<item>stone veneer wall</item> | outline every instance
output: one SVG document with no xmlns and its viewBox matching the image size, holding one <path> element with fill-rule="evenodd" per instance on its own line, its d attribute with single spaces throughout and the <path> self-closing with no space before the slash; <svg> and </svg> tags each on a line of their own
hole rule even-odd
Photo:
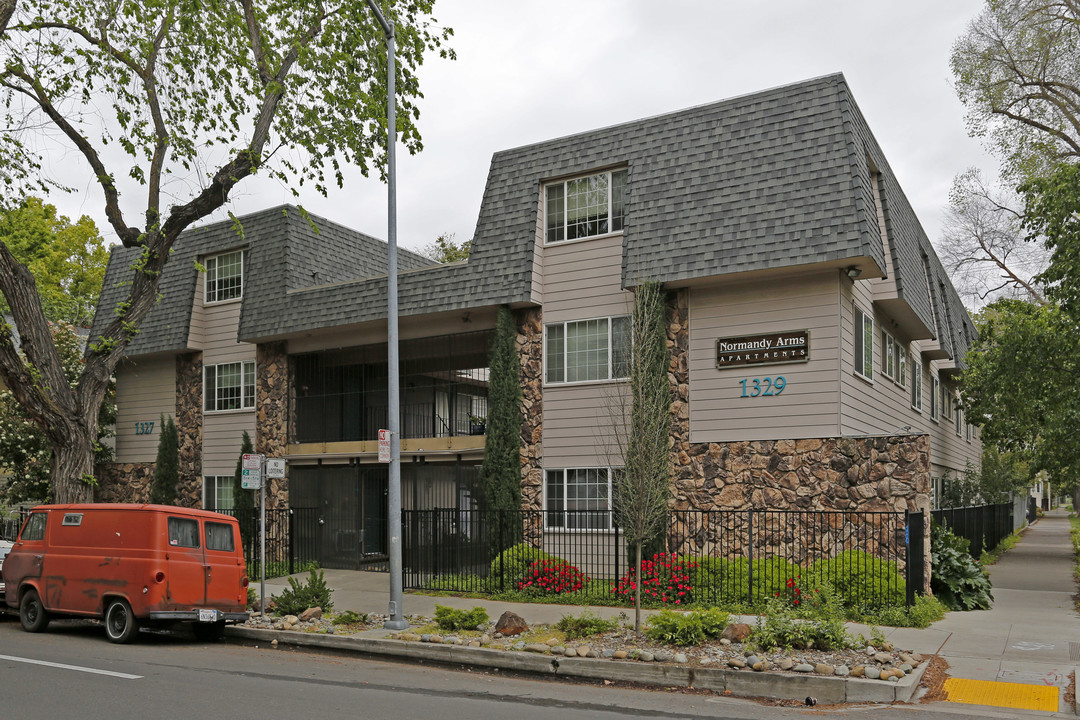
<svg viewBox="0 0 1080 720">
<path fill-rule="evenodd" d="M 203 416 L 202 403 L 203 393 L 202 352 L 194 352 L 176 356 L 176 394 L 175 417 L 179 439 L 179 479 L 177 492 L 179 505 L 191 507 L 202 507 L 202 463 Z"/>
<path fill-rule="evenodd" d="M 99 464 L 94 471 L 99 483 L 94 492 L 94 501 L 105 503 L 141 503 L 150 501 L 150 488 L 156 463 L 121 463 L 112 462 Z"/>
<path fill-rule="evenodd" d="M 543 510 L 543 454 L 542 435 L 543 393 L 543 351 L 542 342 L 543 334 L 542 315 L 539 307 L 519 311 L 517 315 L 517 334 L 516 341 L 520 363 L 520 381 L 522 389 L 521 478 L 522 508 L 526 510 Z M 539 548 L 543 532 L 538 516 L 533 526 L 525 529 L 526 537 Z"/>
<path fill-rule="evenodd" d="M 289 387 L 289 364 L 285 342 L 258 344 L 256 359 L 256 424 L 255 451 L 274 458 L 284 458 L 288 439 Z M 267 486 L 267 508 L 288 508 L 288 477 L 281 479 L 272 479 Z"/>
<path fill-rule="evenodd" d="M 678 290 L 668 297 L 669 380 L 675 395 L 672 406 L 673 426 L 670 444 L 673 466 L 673 486 L 668 505 L 674 510 L 808 510 L 915 511 L 930 512 L 929 436 L 925 435 L 814 438 L 795 440 L 691 443 L 689 433 L 688 313 L 687 290 Z M 849 526 L 814 530 L 808 546 L 797 551 L 810 559 L 854 547 L 874 553 L 879 544 L 891 543 L 893 551 L 903 558 L 903 538 L 875 527 L 869 529 Z M 679 521 L 669 530 L 671 549 L 681 553 L 706 554 L 716 538 L 717 528 L 688 527 L 686 521 Z M 759 535 L 774 551 L 791 552 L 795 534 L 791 531 Z M 926 522 L 924 561 L 927 593 L 930 579 L 929 526 Z M 741 552 L 741 545 L 728 546 L 734 552 Z M 840 546 L 844 540 L 857 544 Z"/>
</svg>

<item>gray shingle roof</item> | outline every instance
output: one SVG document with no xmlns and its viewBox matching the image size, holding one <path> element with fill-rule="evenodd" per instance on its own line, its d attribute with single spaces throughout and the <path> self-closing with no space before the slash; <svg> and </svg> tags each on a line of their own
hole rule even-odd
<svg viewBox="0 0 1080 720">
<path fill-rule="evenodd" d="M 532 264 L 541 187 L 544 181 L 621 165 L 629 168 L 622 276 L 627 287 L 649 278 L 677 285 L 693 279 L 774 267 L 868 258 L 883 270 L 886 265 L 874 203 L 870 163 L 879 171 L 897 290 L 927 327 L 935 327 L 922 256 L 930 244 L 841 75 L 837 74 L 712 104 L 499 152 L 493 155 L 468 262 L 442 266 L 405 251 L 400 251 L 399 304 L 402 316 L 501 304 L 531 303 Z M 241 217 L 244 234 L 239 238 L 231 220 L 184 233 L 162 279 L 163 300 L 147 320 L 129 355 L 183 348 L 196 279 L 194 260 L 207 252 L 245 245 L 245 296 L 238 339 L 252 341 L 386 318 L 385 243 L 288 206 Z M 132 252 L 114 251 L 100 308 L 114 308 Z M 955 292 L 944 277 L 943 298 L 951 304 Z M 948 327 L 949 345 L 958 337 Z"/>
</svg>

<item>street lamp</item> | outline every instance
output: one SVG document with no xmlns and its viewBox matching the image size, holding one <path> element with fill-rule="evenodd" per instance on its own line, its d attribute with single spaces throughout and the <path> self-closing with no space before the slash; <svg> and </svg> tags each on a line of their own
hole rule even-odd
<svg viewBox="0 0 1080 720">
<path fill-rule="evenodd" d="M 388 428 L 390 432 L 391 456 L 389 466 L 388 493 L 388 515 L 390 594 L 388 613 L 390 618 L 383 626 L 388 629 L 400 630 L 410 627 L 403 614 L 403 599 L 401 527 L 400 428 L 400 397 L 398 325 L 396 194 L 396 134 L 395 41 L 394 26 L 387 21 L 374 0 L 366 1 L 382 28 L 386 38 L 387 54 L 387 128 L 388 228 L 388 260 L 387 271 L 388 315 Z"/>
</svg>

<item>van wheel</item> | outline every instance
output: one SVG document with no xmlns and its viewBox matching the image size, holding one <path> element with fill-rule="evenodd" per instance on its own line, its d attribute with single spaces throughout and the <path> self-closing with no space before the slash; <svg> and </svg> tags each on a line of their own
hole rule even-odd
<svg viewBox="0 0 1080 720">
<path fill-rule="evenodd" d="M 20 621 L 24 629 L 29 632 L 41 632 L 45 630 L 50 622 L 50 618 L 43 606 L 36 590 L 28 589 L 22 596 L 19 606 Z"/>
<path fill-rule="evenodd" d="M 137 635 L 139 623 L 133 614 L 128 602 L 122 599 L 115 599 L 108 605 L 105 616 L 105 626 L 107 637 L 110 642 L 125 644 L 132 642 Z"/>
<path fill-rule="evenodd" d="M 192 625 L 192 630 L 195 638 L 201 642 L 208 642 L 220 640 L 224 636 L 225 622 L 223 620 L 210 623 L 197 623 Z"/>
</svg>

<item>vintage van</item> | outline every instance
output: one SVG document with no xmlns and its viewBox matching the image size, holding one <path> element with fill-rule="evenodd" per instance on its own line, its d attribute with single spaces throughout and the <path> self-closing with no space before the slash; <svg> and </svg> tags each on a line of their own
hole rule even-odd
<svg viewBox="0 0 1080 720">
<path fill-rule="evenodd" d="M 145 504 L 65 504 L 33 507 L 2 567 L 6 605 L 18 609 L 22 626 L 29 632 L 42 632 L 53 617 L 86 617 L 103 619 L 108 639 L 121 644 L 136 638 L 140 624 L 157 625 L 191 620 L 196 636 L 203 640 L 220 636 L 226 623 L 247 620 L 247 577 L 237 519 L 224 515 L 195 509 Z"/>
</svg>

